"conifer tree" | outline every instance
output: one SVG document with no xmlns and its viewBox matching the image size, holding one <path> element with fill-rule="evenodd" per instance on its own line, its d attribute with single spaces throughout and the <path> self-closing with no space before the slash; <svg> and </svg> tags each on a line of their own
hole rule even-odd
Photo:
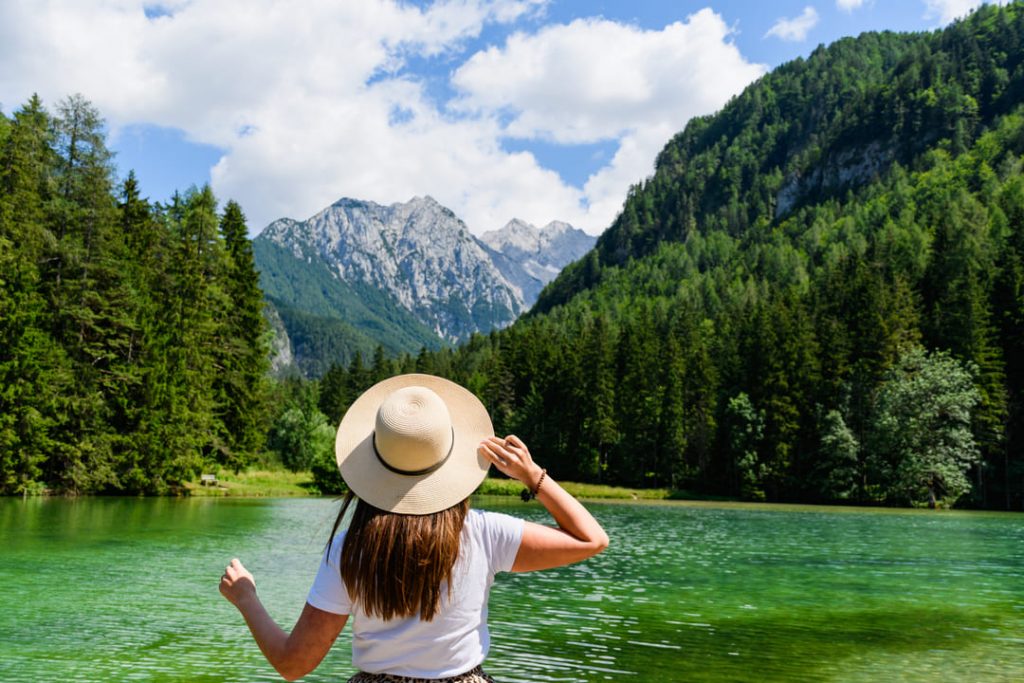
<svg viewBox="0 0 1024 683">
<path fill-rule="evenodd" d="M 578 433 L 575 457 L 577 476 L 587 480 L 598 480 L 605 476 L 608 468 L 610 455 L 619 438 L 615 415 L 616 402 L 614 354 L 615 346 L 613 335 L 603 315 L 597 315 L 587 322 L 577 337 L 578 342 L 574 356 L 576 362 L 570 387 L 571 401 L 575 404 Z"/>
<path fill-rule="evenodd" d="M 664 383 L 663 402 L 660 409 L 659 448 L 662 454 L 659 472 L 662 484 L 668 484 L 675 488 L 680 488 L 700 471 L 699 465 L 695 467 L 688 462 L 686 456 L 690 450 L 688 440 L 690 424 L 687 418 L 685 387 L 688 369 L 684 360 L 682 346 L 685 341 L 677 336 L 678 330 L 672 330 L 665 341 L 663 379 Z"/>
<path fill-rule="evenodd" d="M 237 202 L 228 201 L 220 222 L 227 258 L 223 287 L 228 306 L 223 321 L 221 367 L 215 378 L 215 393 L 222 398 L 218 409 L 227 434 L 227 446 L 223 464 L 238 468 L 252 461 L 263 445 L 266 431 L 266 375 L 269 368 L 269 352 L 267 324 L 263 312 L 263 299 L 244 216 Z"/>
<path fill-rule="evenodd" d="M 388 378 L 396 374 L 394 363 L 386 355 L 383 345 L 378 344 L 374 351 L 373 360 L 371 368 L 372 383 L 376 383 Z"/>
<path fill-rule="evenodd" d="M 319 409 L 328 419 L 333 424 L 338 424 L 353 399 L 349 394 L 347 388 L 347 373 L 345 368 L 339 364 L 333 362 L 319 382 L 319 394 L 318 405 Z"/>
<path fill-rule="evenodd" d="M 42 259 L 46 237 L 44 206 L 50 199 L 54 163 L 51 121 L 38 96 L 33 96 L 26 105 L 17 111 L 5 132 L 0 161 L 0 494 L 36 491 L 44 485 L 46 461 L 59 445 L 55 440 L 64 416 L 68 392 L 73 383 L 69 360 L 49 334 L 46 303 L 40 293 L 39 263 Z"/>
<path fill-rule="evenodd" d="M 221 357 L 222 324 L 227 305 L 218 277 L 222 272 L 224 261 L 219 241 L 215 199 L 209 186 L 199 190 L 194 189 L 173 204 L 168 216 L 173 245 L 169 260 L 174 278 L 167 296 L 160 334 L 167 339 L 167 373 L 171 380 L 164 397 L 164 409 L 171 423 L 179 426 L 167 434 L 167 476 L 171 481 L 186 479 L 195 475 L 205 462 L 226 459 L 227 437 L 225 428 L 215 415 L 214 408 L 222 397 L 214 394 L 213 385 L 217 358 Z M 181 223 L 173 219 L 181 215 Z"/>
<path fill-rule="evenodd" d="M 50 331 L 72 361 L 76 389 L 70 397 L 58 456 L 49 460 L 49 478 L 72 492 L 85 492 L 119 487 L 119 459 L 126 446 L 124 437 L 126 394 L 130 390 L 131 374 L 125 371 L 127 343 L 134 333 L 133 303 L 121 267 L 125 259 L 123 238 L 116 228 L 116 210 L 113 198 L 111 153 L 106 149 L 102 121 L 97 111 L 79 95 L 61 101 L 55 121 L 57 161 L 55 171 L 55 193 L 46 208 L 48 226 L 55 239 L 45 258 L 47 265 L 41 273 L 42 288 L 50 303 Z"/>
<path fill-rule="evenodd" d="M 684 414 L 686 437 L 686 461 L 704 488 L 710 488 L 714 465 L 713 456 L 716 444 L 717 421 L 716 417 L 719 386 L 719 372 L 712 347 L 716 335 L 711 320 L 702 320 L 680 337 L 688 342 L 682 349 L 685 373 L 682 377 L 682 405 Z M 679 486 L 682 481 L 676 481 L 674 485 Z"/>
</svg>

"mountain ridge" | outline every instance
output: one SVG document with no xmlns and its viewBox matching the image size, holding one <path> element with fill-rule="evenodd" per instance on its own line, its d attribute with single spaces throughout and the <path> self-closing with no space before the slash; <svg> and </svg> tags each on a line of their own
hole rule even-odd
<svg viewBox="0 0 1024 683">
<path fill-rule="evenodd" d="M 303 222 L 285 217 L 271 222 L 253 242 L 265 292 L 273 305 L 346 322 L 384 345 L 388 353 L 414 352 L 424 345 L 430 348 L 464 339 L 476 332 L 487 332 L 507 326 L 534 301 L 543 286 L 567 262 L 593 244 L 593 239 L 565 223 L 552 222 L 541 231 L 520 221 L 521 227 L 535 238 L 528 248 L 519 248 L 510 256 L 501 250 L 509 246 L 492 239 L 497 248 L 474 236 L 455 213 L 428 195 L 386 205 L 344 196 Z M 357 335 L 349 335 L 361 352 L 366 354 L 366 342 Z M 323 362 L 305 365 L 322 372 Z M 296 314 L 280 316 L 286 321 L 300 319 Z M 358 304 L 350 299 L 367 296 L 369 300 Z M 423 330 L 427 330 L 436 337 L 428 340 Z"/>
</svg>

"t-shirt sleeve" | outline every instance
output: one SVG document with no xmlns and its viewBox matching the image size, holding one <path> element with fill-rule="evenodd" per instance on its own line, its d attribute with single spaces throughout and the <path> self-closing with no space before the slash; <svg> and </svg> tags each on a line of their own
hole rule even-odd
<svg viewBox="0 0 1024 683">
<path fill-rule="evenodd" d="M 490 512 L 484 512 L 485 526 L 485 536 L 492 573 L 506 572 L 511 570 L 521 544 L 525 523 L 522 519 L 500 513 Z"/>
<path fill-rule="evenodd" d="M 334 538 L 329 549 L 325 550 L 316 576 L 307 598 L 307 603 L 321 610 L 335 614 L 344 615 L 351 614 L 351 602 L 345 586 L 340 574 L 340 554 L 344 539 L 344 531 Z"/>
</svg>

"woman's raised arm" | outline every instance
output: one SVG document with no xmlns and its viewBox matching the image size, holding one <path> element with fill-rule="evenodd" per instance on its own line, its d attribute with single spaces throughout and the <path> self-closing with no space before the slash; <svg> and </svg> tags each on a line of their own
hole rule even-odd
<svg viewBox="0 0 1024 683">
<path fill-rule="evenodd" d="M 606 549 L 610 540 L 602 527 L 586 508 L 545 473 L 533 460 L 526 445 L 515 435 L 504 438 L 490 437 L 480 444 L 480 453 L 490 460 L 499 470 L 537 492 L 537 498 L 551 514 L 557 524 L 557 528 L 526 522 L 520 547 L 511 571 L 522 572 L 552 568 L 584 560 Z"/>
<path fill-rule="evenodd" d="M 318 609 L 307 603 L 291 632 L 287 633 L 279 627 L 263 606 L 256 592 L 255 581 L 251 573 L 237 559 L 233 559 L 226 569 L 219 586 L 220 591 L 241 613 L 259 647 L 269 662 L 283 678 L 290 681 L 298 679 L 312 671 L 318 666 L 345 625 L 349 615 L 338 615 Z"/>
</svg>

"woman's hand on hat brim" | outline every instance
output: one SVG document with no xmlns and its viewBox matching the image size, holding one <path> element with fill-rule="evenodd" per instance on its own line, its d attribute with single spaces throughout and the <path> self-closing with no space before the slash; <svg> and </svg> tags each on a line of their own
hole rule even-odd
<svg viewBox="0 0 1024 683">
<path fill-rule="evenodd" d="M 533 460 L 528 448 L 523 441 L 514 435 L 510 435 L 504 438 L 493 436 L 485 438 L 478 447 L 478 452 L 504 474 L 521 482 L 533 490 L 541 476 L 542 470 Z"/>
</svg>

